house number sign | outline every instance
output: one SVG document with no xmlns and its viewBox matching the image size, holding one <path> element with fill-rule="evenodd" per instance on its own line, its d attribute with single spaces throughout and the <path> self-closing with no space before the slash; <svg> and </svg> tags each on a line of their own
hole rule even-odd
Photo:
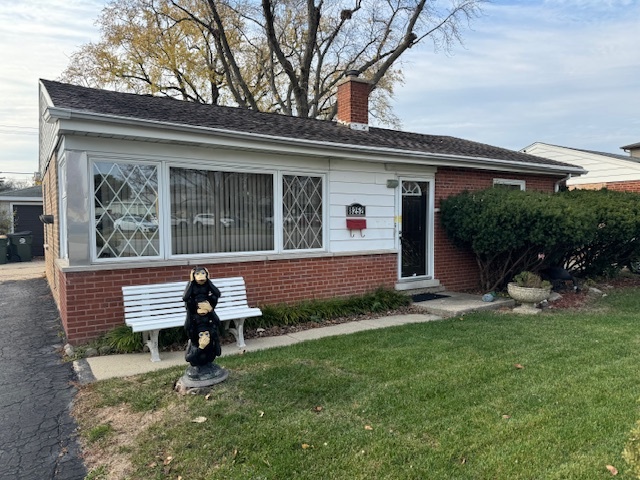
<svg viewBox="0 0 640 480">
<path fill-rule="evenodd" d="M 366 215 L 366 207 L 362 205 L 357 203 L 353 203 L 353 204 L 346 206 L 346 216 L 349 217 L 365 217 Z"/>
</svg>

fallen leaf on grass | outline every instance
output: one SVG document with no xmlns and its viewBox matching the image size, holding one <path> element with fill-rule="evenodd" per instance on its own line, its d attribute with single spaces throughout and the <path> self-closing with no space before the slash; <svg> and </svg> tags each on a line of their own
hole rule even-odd
<svg viewBox="0 0 640 480">
<path fill-rule="evenodd" d="M 370 431 L 374 430 L 373 429 L 373 427 L 369 425 L 365 425 L 364 429 Z"/>
<path fill-rule="evenodd" d="M 501 416 L 503 417 L 501 418 L 505 419 L 509 419 L 512 417 L 509 415 L 505 414 Z"/>
<path fill-rule="evenodd" d="M 205 395 L 205 400 L 210 400 L 211 397 L 211 393 L 209 393 Z"/>
<path fill-rule="evenodd" d="M 526 368 L 522 365 L 518 363 L 513 365 L 515 366 L 514 367 L 517 369 L 522 369 Z"/>
<path fill-rule="evenodd" d="M 168 456 L 168 457 L 164 459 L 163 463 L 165 466 L 168 465 L 172 462 L 173 458 L 172 456 Z"/>
<path fill-rule="evenodd" d="M 614 476 L 618 474 L 618 470 L 613 466 L 611 465 L 607 465 L 606 467 L 609 472 Z"/>
<path fill-rule="evenodd" d="M 315 412 L 321 412 L 323 409 L 323 407 L 321 406 L 315 406 L 314 409 Z"/>
<path fill-rule="evenodd" d="M 309 444 L 304 443 L 301 445 L 302 449 L 307 449 L 311 447 Z"/>
<path fill-rule="evenodd" d="M 207 419 L 206 417 L 201 416 L 194 418 L 192 421 L 192 423 L 204 423 Z"/>
</svg>

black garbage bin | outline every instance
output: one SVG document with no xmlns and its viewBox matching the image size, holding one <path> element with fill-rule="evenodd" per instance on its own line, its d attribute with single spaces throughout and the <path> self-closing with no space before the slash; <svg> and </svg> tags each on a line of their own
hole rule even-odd
<svg viewBox="0 0 640 480">
<path fill-rule="evenodd" d="M 32 231 L 24 231 L 10 234 L 7 235 L 9 248 L 8 255 L 9 261 L 16 262 L 26 262 L 32 260 Z"/>
<path fill-rule="evenodd" d="M 0 235 L 0 264 L 3 264 L 7 263 L 8 259 L 8 238 L 4 235 Z"/>
</svg>

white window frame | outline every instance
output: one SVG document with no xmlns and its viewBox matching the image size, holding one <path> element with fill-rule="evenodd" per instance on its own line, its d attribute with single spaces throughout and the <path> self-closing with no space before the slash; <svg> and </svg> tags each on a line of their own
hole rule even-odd
<svg viewBox="0 0 640 480">
<path fill-rule="evenodd" d="M 278 221 L 278 201 L 278 183 L 279 175 L 277 171 L 272 169 L 261 169 L 239 166 L 233 168 L 216 164 L 187 163 L 176 161 L 166 161 L 163 170 L 165 180 L 159 189 L 161 197 L 159 203 L 162 212 L 159 218 L 159 226 L 166 250 L 166 258 L 171 259 L 210 258 L 234 256 L 247 256 L 280 253 L 279 247 L 282 233 L 277 229 Z M 274 220 L 274 250 L 235 252 L 220 252 L 185 254 L 173 254 L 170 224 L 171 219 L 170 200 L 170 168 L 176 168 L 222 172 L 263 174 L 272 176 L 273 186 Z"/>
<path fill-rule="evenodd" d="M 526 181 L 522 180 L 512 179 L 498 178 L 494 178 L 493 181 L 493 186 L 498 185 L 515 186 L 519 187 L 520 190 L 525 191 L 526 189 Z"/>
<path fill-rule="evenodd" d="M 276 211 L 274 217 L 275 228 L 277 228 L 275 237 L 277 242 L 276 246 L 278 253 L 287 254 L 292 254 L 310 252 L 318 252 L 327 251 L 328 239 L 328 233 L 327 222 L 329 205 L 328 204 L 328 184 L 326 172 L 310 171 L 283 170 L 278 172 L 277 192 L 277 196 L 274 200 L 276 206 Z M 282 217 L 283 195 L 283 176 L 296 176 L 317 177 L 321 178 L 322 184 L 321 193 L 322 191 L 322 244 L 320 248 L 304 249 L 284 249 L 284 239 L 283 235 L 284 221 Z M 276 191 L 274 191 L 274 196 L 276 195 Z"/>
<path fill-rule="evenodd" d="M 93 262 L 100 263 L 122 263 L 143 262 L 151 260 L 162 260 L 167 258 L 166 249 L 166 244 L 161 226 L 159 224 L 158 241 L 158 255 L 150 256 L 143 256 L 111 258 L 110 257 L 100 258 L 97 255 L 96 236 L 95 217 L 96 213 L 95 206 L 95 190 L 94 167 L 96 163 L 134 164 L 139 165 L 152 165 L 156 167 L 156 171 L 158 184 L 158 211 L 162 205 L 164 177 L 164 170 L 161 161 L 137 158 L 91 155 L 89 163 L 89 172 L 88 172 L 90 187 L 90 240 L 91 244 L 90 253 Z"/>
<path fill-rule="evenodd" d="M 93 263 L 136 263 L 154 260 L 172 260 L 196 258 L 211 258 L 235 256 L 248 257 L 258 255 L 273 254 L 292 255 L 327 251 L 329 242 L 329 192 L 328 175 L 327 171 L 281 170 L 270 168 L 254 168 L 247 166 L 205 163 L 196 162 L 190 163 L 176 159 L 165 159 L 136 158 L 129 156 L 107 155 L 91 155 L 89 159 L 90 217 L 90 255 Z M 171 219 L 170 202 L 170 170 L 172 168 L 180 168 L 245 173 L 253 173 L 271 175 L 273 183 L 274 249 L 265 251 L 200 253 L 196 254 L 173 254 L 170 224 Z M 158 210 L 157 214 L 159 227 L 158 237 L 159 243 L 158 247 L 159 255 L 135 257 L 97 258 L 96 234 L 94 220 L 96 215 L 94 169 L 96 163 L 151 165 L 156 167 L 158 186 Z M 282 207 L 283 203 L 283 179 L 285 175 L 320 178 L 322 183 L 321 191 L 322 197 L 322 225 L 321 248 L 284 250 Z M 64 158 L 60 166 L 60 172 L 64 175 Z M 62 191 L 60 199 L 62 207 Z"/>
<path fill-rule="evenodd" d="M 67 185 L 66 156 L 63 155 L 58 164 L 58 184 L 60 188 L 58 193 L 59 197 L 58 202 L 59 209 L 58 213 L 59 245 L 59 252 L 58 254 L 60 259 L 68 259 L 67 219 Z M 95 250 L 95 239 L 93 246 Z"/>
</svg>

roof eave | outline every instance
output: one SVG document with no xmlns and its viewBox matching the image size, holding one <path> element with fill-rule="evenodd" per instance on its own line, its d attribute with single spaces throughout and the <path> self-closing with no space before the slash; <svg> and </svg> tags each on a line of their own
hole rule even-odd
<svg viewBox="0 0 640 480">
<path fill-rule="evenodd" d="M 506 170 L 514 172 L 534 173 L 546 175 L 570 174 L 579 176 L 588 173 L 583 168 L 575 166 L 553 165 L 450 154 L 432 153 L 409 150 L 338 143 L 269 135 L 216 128 L 187 125 L 88 112 L 50 106 L 44 116 L 48 122 L 60 121 L 59 135 L 78 133 L 83 134 L 117 136 L 114 132 L 101 132 L 95 128 L 90 128 L 91 122 L 151 129 L 163 129 L 186 134 L 197 135 L 199 139 L 170 138 L 165 135 L 157 136 L 154 140 L 160 142 L 198 144 L 203 145 L 220 144 L 220 139 L 252 141 L 251 147 L 231 141 L 224 145 L 230 148 L 281 152 L 284 146 L 290 154 L 301 153 L 317 156 L 330 156 L 384 163 L 400 163 L 422 165 L 440 166 L 494 170 Z M 121 137 L 131 138 L 136 136 L 130 133 L 120 132 Z M 215 138 L 202 139 L 204 134 L 209 135 L 214 134 Z M 140 135 L 139 139 L 150 139 L 149 135 Z M 78 125 L 77 121 L 82 121 L 82 128 Z M 310 147 L 316 151 L 309 152 Z"/>
<path fill-rule="evenodd" d="M 635 143 L 633 144 L 632 144 L 620 147 L 620 149 L 626 151 L 640 148 L 640 143 Z"/>
</svg>

